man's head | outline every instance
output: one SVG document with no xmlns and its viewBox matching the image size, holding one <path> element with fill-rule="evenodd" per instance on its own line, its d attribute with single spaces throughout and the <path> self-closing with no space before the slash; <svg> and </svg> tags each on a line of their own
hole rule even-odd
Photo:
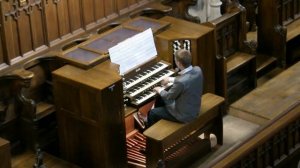
<svg viewBox="0 0 300 168">
<path fill-rule="evenodd" d="M 180 70 L 184 69 L 190 66 L 192 61 L 191 53 L 188 50 L 182 49 L 178 50 L 175 53 L 175 62 L 177 66 Z"/>
</svg>

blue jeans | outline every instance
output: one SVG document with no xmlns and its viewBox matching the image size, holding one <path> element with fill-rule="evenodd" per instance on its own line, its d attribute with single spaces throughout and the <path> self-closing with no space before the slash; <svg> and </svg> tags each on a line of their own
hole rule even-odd
<svg viewBox="0 0 300 168">
<path fill-rule="evenodd" d="M 160 120 L 161 119 L 170 120 L 168 121 L 180 122 L 177 119 L 170 114 L 164 105 L 164 103 L 162 99 L 158 98 L 158 100 L 156 100 L 155 107 L 154 109 L 150 110 L 150 112 L 148 114 L 147 123 L 147 127 L 149 127 Z"/>
</svg>

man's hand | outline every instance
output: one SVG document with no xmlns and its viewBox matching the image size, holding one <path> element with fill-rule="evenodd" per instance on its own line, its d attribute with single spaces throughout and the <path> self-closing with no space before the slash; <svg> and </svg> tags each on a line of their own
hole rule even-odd
<svg viewBox="0 0 300 168">
<path fill-rule="evenodd" d="M 154 87 L 153 90 L 158 93 L 160 93 L 160 91 L 164 88 L 160 87 Z"/>
<path fill-rule="evenodd" d="M 161 82 L 162 86 L 164 86 L 168 84 L 169 82 L 169 77 L 165 77 Z"/>
</svg>

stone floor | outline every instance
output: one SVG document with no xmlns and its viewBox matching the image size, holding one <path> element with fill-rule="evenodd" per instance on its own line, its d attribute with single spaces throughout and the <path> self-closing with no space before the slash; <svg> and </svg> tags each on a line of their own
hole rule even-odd
<svg viewBox="0 0 300 168">
<path fill-rule="evenodd" d="M 198 160 L 193 163 L 188 167 L 191 168 L 198 168 L 205 167 L 206 164 L 213 159 L 224 152 L 232 147 L 233 145 L 238 143 L 242 141 L 249 136 L 250 136 L 258 130 L 260 126 L 256 124 L 246 121 L 236 117 L 229 115 L 227 115 L 223 117 L 223 145 L 221 146 L 216 146 L 214 147 L 212 152 L 205 157 Z M 216 144 L 216 140 L 214 136 L 211 136 L 211 141 L 212 145 Z"/>
</svg>

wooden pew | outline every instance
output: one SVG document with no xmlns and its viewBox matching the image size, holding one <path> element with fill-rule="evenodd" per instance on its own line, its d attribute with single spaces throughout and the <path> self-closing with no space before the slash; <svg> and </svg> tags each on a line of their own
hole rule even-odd
<svg viewBox="0 0 300 168">
<path fill-rule="evenodd" d="M 53 94 L 52 77 L 51 72 L 65 64 L 59 60 L 54 56 L 41 56 L 25 63 L 23 66 L 24 69 L 33 73 L 33 77 L 30 83 L 27 87 L 23 89 L 20 101 L 21 115 L 20 119 L 21 123 L 21 129 L 23 140 L 29 148 L 33 149 L 46 147 L 48 145 L 57 140 L 56 120 L 55 111 L 56 111 L 53 100 L 54 99 Z"/>
<path fill-rule="evenodd" d="M 246 8 L 247 12 L 247 21 L 249 22 L 249 26 L 247 31 L 256 31 L 256 25 L 257 27 L 256 21 L 257 15 L 256 13 L 258 0 L 242 0 L 240 1 L 242 5 Z"/>
<path fill-rule="evenodd" d="M 282 67 L 286 67 L 295 62 L 295 60 L 299 59 L 299 40 L 294 41 L 295 39 L 299 39 L 300 31 L 299 27 L 300 25 L 300 18 L 299 20 L 300 12 L 300 0 L 276 0 L 278 1 L 270 0 L 265 0 L 263 1 L 258 1 L 258 28 L 257 32 L 258 44 L 257 52 L 263 54 L 271 56 L 277 58 L 277 64 Z M 292 52 L 296 50 L 296 54 Z"/>
<path fill-rule="evenodd" d="M 12 153 L 18 152 L 23 149 L 20 133 L 19 126 L 19 122 L 20 110 L 17 102 L 18 102 L 21 97 L 21 92 L 23 87 L 26 87 L 29 83 L 33 76 L 32 72 L 21 70 L 16 70 L 8 74 L 0 76 L 0 137 L 4 138 L 10 141 L 11 149 Z"/>
<path fill-rule="evenodd" d="M 10 148 L 10 144 L 7 140 L 3 139 L 0 136 L 0 168 L 10 168 L 11 166 L 11 159 Z"/>
<path fill-rule="evenodd" d="M 149 128 L 143 133 L 147 138 L 146 154 L 147 162 L 147 168 L 155 167 L 159 164 L 165 164 L 166 166 L 175 167 L 184 164 L 189 161 L 189 157 L 193 158 L 193 154 L 203 155 L 210 150 L 210 143 L 203 140 L 199 142 L 199 135 L 203 133 L 209 134 L 212 133 L 216 135 L 218 144 L 222 146 L 223 140 L 223 130 L 222 117 L 224 110 L 224 98 L 215 95 L 210 93 L 207 93 L 202 96 L 202 104 L 200 113 L 198 118 L 190 123 L 186 124 L 178 123 L 165 120 L 161 120 Z M 175 153 L 185 148 L 187 144 L 191 143 L 196 142 L 195 146 L 189 146 L 191 147 L 188 153 L 181 155 L 181 157 L 171 156 L 177 154 Z M 179 161 L 185 162 L 183 164 Z"/>
<path fill-rule="evenodd" d="M 215 29 L 216 33 L 217 52 L 216 57 L 216 93 L 226 98 L 227 105 L 233 102 L 251 90 L 256 87 L 256 62 L 254 53 L 255 49 L 246 41 L 246 15 L 245 10 L 241 5 L 237 5 L 227 7 L 227 12 L 220 17 L 212 21 L 204 23 L 203 24 L 213 27 Z"/>
<path fill-rule="evenodd" d="M 229 150 L 225 152 L 213 160 L 207 165 L 203 167 L 211 168 L 236 167 L 234 168 L 247 167 L 255 167 L 259 168 L 268 167 L 295 167 L 299 166 L 300 150 L 300 129 L 299 125 L 300 121 L 300 102 L 299 100 L 288 108 L 280 115 L 275 118 L 261 129 L 255 134 L 249 137 L 244 141 L 237 144 Z"/>
</svg>

